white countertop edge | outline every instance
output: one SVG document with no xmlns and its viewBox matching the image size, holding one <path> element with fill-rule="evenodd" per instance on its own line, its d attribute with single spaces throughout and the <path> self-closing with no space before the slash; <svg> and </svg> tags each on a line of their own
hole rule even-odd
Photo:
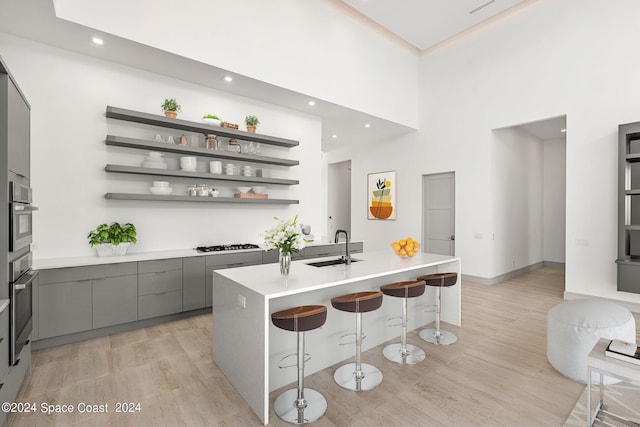
<svg viewBox="0 0 640 427">
<path fill-rule="evenodd" d="M 118 257 L 98 257 L 97 255 L 89 256 L 64 257 L 56 258 L 38 258 L 34 253 L 33 268 L 37 270 L 73 267 L 101 265 L 154 260 L 164 259 L 193 257 L 241 252 L 245 253 L 258 251 L 265 252 L 264 248 L 235 250 L 212 252 L 197 252 L 195 248 L 191 249 L 139 252 L 131 252 L 132 245 L 127 255 Z M 307 243 L 305 247 L 334 244 L 333 243 L 320 240 L 316 240 Z M 361 240 L 355 240 L 351 243 L 364 242 Z"/>
<path fill-rule="evenodd" d="M 3 313 L 5 309 L 9 306 L 10 302 L 10 299 L 0 299 L 0 313 Z"/>
<path fill-rule="evenodd" d="M 292 262 L 290 276 L 280 276 L 277 265 L 267 264 L 218 270 L 214 270 L 214 275 L 220 275 L 246 288 L 263 296 L 268 300 L 331 287 L 435 266 L 452 262 L 462 262 L 459 257 L 422 253 L 412 258 L 402 260 L 394 255 L 388 250 L 359 253 L 352 257 L 362 259 L 362 263 L 353 263 L 349 266 L 343 265 L 332 267 L 313 267 L 305 264 L 320 260 L 327 260 L 325 258 L 297 260 Z M 299 285 L 303 276 L 305 282 L 314 282 L 308 285 Z M 368 272 L 364 269 L 373 267 L 376 271 Z M 341 278 L 336 277 L 343 274 L 353 276 Z M 368 260 L 372 264 L 365 264 Z M 409 265 L 397 265 L 405 263 Z"/>
</svg>

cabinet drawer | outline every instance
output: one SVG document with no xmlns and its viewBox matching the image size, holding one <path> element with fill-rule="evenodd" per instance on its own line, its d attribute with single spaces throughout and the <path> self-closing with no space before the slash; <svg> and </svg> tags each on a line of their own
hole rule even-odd
<svg viewBox="0 0 640 427">
<path fill-rule="evenodd" d="M 54 283 L 77 281 L 88 280 L 96 278 L 114 277 L 126 275 L 137 274 L 138 263 L 132 262 L 130 263 L 124 263 L 104 265 L 60 268 L 58 269 L 48 269 L 40 270 L 39 281 L 39 285 Z"/>
<path fill-rule="evenodd" d="M 93 328 L 99 328 L 117 324 L 131 322 L 137 320 L 137 283 L 138 279 L 137 275 L 131 275 L 105 279 L 97 279 L 92 282 L 93 320 Z"/>
<path fill-rule="evenodd" d="M 0 379 L 5 376 L 9 368 L 9 316 L 10 308 L 8 305 L 0 315 L 0 331 L 1 329 L 0 338 Z"/>
<path fill-rule="evenodd" d="M 312 258 L 328 256 L 339 255 L 343 255 L 346 250 L 346 243 L 340 243 L 336 244 L 319 245 L 311 246 L 305 248 L 305 256 L 308 258 Z"/>
<path fill-rule="evenodd" d="M 213 267 L 224 266 L 224 268 L 230 268 L 245 265 L 262 264 L 262 251 L 250 251 L 252 252 L 222 254 L 210 255 L 206 257 L 206 268 Z"/>
<path fill-rule="evenodd" d="M 165 271 L 182 269 L 182 258 L 173 258 L 169 259 L 166 259 L 147 261 L 138 262 L 138 273 L 142 273 L 161 272 Z"/>
<path fill-rule="evenodd" d="M 141 295 L 138 299 L 138 315 L 139 319 L 143 319 L 181 312 L 182 310 L 182 290 L 146 295 Z"/>
<path fill-rule="evenodd" d="M 183 311 L 198 309 L 205 307 L 206 294 L 205 290 L 206 278 L 206 260 L 203 256 L 199 257 L 183 258 Z"/>
<path fill-rule="evenodd" d="M 31 361 L 31 344 L 26 344 L 19 354 L 17 363 L 10 368 L 9 372 L 0 382 L 2 386 L 0 389 L 0 402 L 14 402 L 17 395 L 24 380 L 26 373 L 30 371 Z"/>
<path fill-rule="evenodd" d="M 174 270 L 157 272 L 140 274 L 138 276 L 138 295 L 157 294 L 169 291 L 182 291 L 182 269 Z"/>
</svg>

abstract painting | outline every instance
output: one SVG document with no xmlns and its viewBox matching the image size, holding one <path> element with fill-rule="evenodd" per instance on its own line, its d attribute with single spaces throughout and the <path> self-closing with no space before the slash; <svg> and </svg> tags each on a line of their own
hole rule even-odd
<svg viewBox="0 0 640 427">
<path fill-rule="evenodd" d="M 368 174 L 368 183 L 367 187 L 368 197 L 368 219 L 391 220 L 396 219 L 396 195 L 397 191 L 396 174 L 395 170 L 394 171 L 384 172 Z"/>
</svg>

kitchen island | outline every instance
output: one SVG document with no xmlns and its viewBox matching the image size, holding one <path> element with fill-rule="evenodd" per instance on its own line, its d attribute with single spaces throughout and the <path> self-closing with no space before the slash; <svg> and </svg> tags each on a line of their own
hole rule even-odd
<svg viewBox="0 0 640 427">
<path fill-rule="evenodd" d="M 296 375 L 295 369 L 279 369 L 278 360 L 296 351 L 296 334 L 276 328 L 271 322 L 270 313 L 299 305 L 319 304 L 328 306 L 327 321 L 323 327 L 307 333 L 306 350 L 312 357 L 305 365 L 306 376 L 354 356 L 354 345 L 340 345 L 340 338 L 355 331 L 355 318 L 353 314 L 334 310 L 331 306 L 331 298 L 348 293 L 378 289 L 382 285 L 405 280 L 413 280 L 420 275 L 443 272 L 461 272 L 460 258 L 424 253 L 417 254 L 412 258 L 399 258 L 390 250 L 361 253 L 354 257 L 352 264 L 318 267 L 307 265 L 314 260 L 293 261 L 289 276 L 280 276 L 278 265 L 260 265 L 213 271 L 213 360 L 265 425 L 269 422 L 269 392 L 295 381 Z M 399 298 L 385 298 L 380 309 L 363 315 L 363 331 L 367 338 L 363 342 L 363 351 L 399 336 L 401 327 L 387 327 L 389 317 L 399 317 L 401 308 Z M 409 317 L 408 329 L 412 330 L 435 321 L 435 312 L 423 309 L 434 304 L 434 290 L 428 286 L 424 296 L 410 299 L 408 303 Z M 459 282 L 450 288 L 443 289 L 441 319 L 453 325 L 461 326 L 461 287 Z M 427 353 L 429 344 L 420 343 Z"/>
</svg>

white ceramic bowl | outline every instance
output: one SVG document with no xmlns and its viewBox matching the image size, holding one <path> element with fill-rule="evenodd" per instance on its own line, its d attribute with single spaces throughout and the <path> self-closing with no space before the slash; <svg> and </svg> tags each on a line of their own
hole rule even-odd
<svg viewBox="0 0 640 427">
<path fill-rule="evenodd" d="M 156 187 L 162 187 L 166 188 L 169 187 L 169 182 L 165 181 L 153 181 L 153 186 Z"/>
<path fill-rule="evenodd" d="M 264 194 L 266 190 L 266 186 L 253 186 L 251 188 L 255 194 Z"/>
<path fill-rule="evenodd" d="M 147 157 L 149 160 L 158 161 L 162 161 L 162 156 L 163 158 L 164 154 L 160 152 L 156 152 L 152 151 L 147 153 Z"/>
<path fill-rule="evenodd" d="M 241 193 L 248 193 L 251 189 L 251 187 L 245 186 L 240 186 L 236 189 Z"/>
<path fill-rule="evenodd" d="M 219 127 L 221 124 L 221 120 L 210 118 L 202 118 L 202 121 L 203 123 Z"/>
<path fill-rule="evenodd" d="M 159 195 L 168 195 L 172 193 L 173 189 L 169 187 L 150 187 L 149 189 L 152 194 Z"/>
<path fill-rule="evenodd" d="M 186 157 L 180 157 L 180 164 L 196 164 L 197 162 L 197 161 L 196 157 L 188 156 L 184 156 Z"/>
</svg>

